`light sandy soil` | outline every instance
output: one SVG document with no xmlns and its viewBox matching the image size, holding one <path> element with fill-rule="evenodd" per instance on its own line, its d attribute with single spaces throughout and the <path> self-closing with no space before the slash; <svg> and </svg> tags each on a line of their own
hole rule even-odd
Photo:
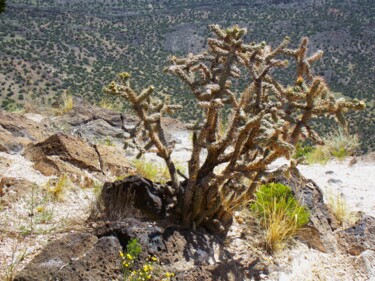
<svg viewBox="0 0 375 281">
<path fill-rule="evenodd" d="M 324 165 L 317 164 L 311 165 L 301 165 L 298 167 L 304 176 L 315 181 L 318 185 L 326 194 L 335 193 L 344 197 L 349 209 L 353 211 L 360 211 L 375 217 L 375 162 L 368 160 L 359 159 L 352 165 L 353 159 L 352 157 L 340 162 L 336 160 L 330 161 Z"/>
</svg>

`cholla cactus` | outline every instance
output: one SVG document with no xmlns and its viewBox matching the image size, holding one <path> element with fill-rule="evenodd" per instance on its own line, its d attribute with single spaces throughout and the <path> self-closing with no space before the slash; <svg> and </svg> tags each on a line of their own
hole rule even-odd
<svg viewBox="0 0 375 281">
<path fill-rule="evenodd" d="M 296 144 L 301 137 L 308 138 L 317 143 L 322 143 L 322 139 L 308 124 L 315 116 L 334 115 L 341 124 L 346 125 L 343 114 L 347 109 L 364 109 L 364 102 L 355 101 L 335 100 L 323 79 L 312 75 L 311 65 L 322 57 L 323 53 L 319 51 L 308 58 L 307 53 L 308 38 L 304 38 L 297 49 L 288 49 L 289 37 L 285 39 L 275 50 L 265 43 L 255 44 L 245 44 L 242 40 L 247 30 L 237 26 L 224 30 L 217 25 L 210 26 L 216 39 L 208 39 L 209 48 L 206 52 L 196 55 L 190 54 L 185 58 L 171 57 L 171 65 L 165 70 L 176 75 L 188 85 L 204 112 L 204 120 L 200 123 L 190 126 L 193 131 L 193 149 L 189 165 L 188 178 L 183 182 L 178 181 L 177 172 L 170 158 L 171 151 L 167 146 L 160 123 L 161 113 L 173 111 L 179 107 L 159 102 L 152 104 L 150 96 L 153 91 L 152 86 L 138 95 L 130 87 L 127 74 L 120 74 L 120 84 L 113 82 L 107 87 L 107 92 L 122 96 L 131 102 L 135 111 L 141 120 L 140 126 L 148 133 L 149 141 L 145 148 L 156 146 L 159 155 L 165 159 L 173 182 L 173 192 L 178 194 L 181 217 L 185 225 L 195 226 L 204 225 L 222 232 L 227 228 L 231 210 L 252 196 L 259 182 L 268 175 L 267 166 L 280 157 L 290 158 Z M 271 75 L 273 69 L 286 67 L 294 58 L 296 66 L 296 76 L 291 86 L 284 86 Z M 224 107 L 231 107 L 230 120 L 224 134 L 219 133 Z M 243 91 L 239 91 L 234 85 L 240 77 L 245 77 L 249 83 Z M 218 174 L 214 169 L 220 165 L 224 166 Z M 207 156 L 202 159 L 204 149 Z M 248 178 L 246 186 L 243 178 Z M 291 161 L 293 167 L 297 164 Z"/>
</svg>

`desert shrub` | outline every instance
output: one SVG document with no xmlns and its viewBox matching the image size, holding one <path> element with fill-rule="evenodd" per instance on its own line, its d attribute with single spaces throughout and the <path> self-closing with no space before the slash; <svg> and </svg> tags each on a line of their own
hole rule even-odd
<svg viewBox="0 0 375 281">
<path fill-rule="evenodd" d="M 205 52 L 184 57 L 172 56 L 170 65 L 165 70 L 179 78 L 192 92 L 202 113 L 196 123 L 187 125 L 193 132 L 192 140 L 193 148 L 188 164 L 188 175 L 184 181 L 180 181 L 175 163 L 172 159 L 173 144 L 169 143 L 165 137 L 162 122 L 164 115 L 173 115 L 181 106 L 172 103 L 172 99 L 167 94 L 163 100 L 154 99 L 155 87 L 150 86 L 139 92 L 132 87 L 129 73 L 125 72 L 119 74 L 117 80 L 112 82 L 104 89 L 106 93 L 124 98 L 141 120 L 126 140 L 126 144 L 135 146 L 139 151 L 139 157 L 152 149 L 157 150 L 157 155 L 164 159 L 172 182 L 172 190 L 166 191 L 171 198 L 175 198 L 176 214 L 180 215 L 184 225 L 192 227 L 206 226 L 212 230 L 224 234 L 231 222 L 229 210 L 251 198 L 261 180 L 271 177 L 266 168 L 280 157 L 290 158 L 294 151 L 295 145 L 302 139 L 309 139 L 315 144 L 321 144 L 322 140 L 318 133 L 311 128 L 311 121 L 320 116 L 333 115 L 343 126 L 347 126 L 343 114 L 348 110 L 359 110 L 365 107 L 364 102 L 356 100 L 350 101 L 343 99 L 336 100 L 323 78 L 312 75 L 311 66 L 323 56 L 322 50 L 309 55 L 307 38 L 303 38 L 298 48 L 294 49 L 287 48 L 291 39 L 287 37 L 275 48 L 265 43 L 244 43 L 246 29 L 235 26 L 223 30 L 217 25 L 210 25 L 215 37 L 207 40 L 209 47 Z M 277 70 L 286 68 L 289 64 L 296 68 L 295 73 L 289 80 L 282 83 L 273 75 Z M 240 181 L 240 177 L 246 177 L 250 183 L 244 186 Z M 215 167 L 225 165 L 219 174 L 214 173 Z M 224 129 L 221 125 L 225 116 L 229 116 Z M 240 86 L 242 81 L 247 81 L 245 87 Z"/>
<path fill-rule="evenodd" d="M 304 226 L 309 222 L 309 213 L 307 209 L 299 204 L 299 203 L 295 198 L 290 187 L 279 183 L 269 183 L 271 184 L 262 185 L 255 194 L 256 198 L 254 202 L 250 207 L 251 211 L 259 218 L 261 225 L 265 228 L 266 234 L 266 244 L 269 250 L 276 251 L 282 248 L 288 240 L 292 237 Z"/>
</svg>

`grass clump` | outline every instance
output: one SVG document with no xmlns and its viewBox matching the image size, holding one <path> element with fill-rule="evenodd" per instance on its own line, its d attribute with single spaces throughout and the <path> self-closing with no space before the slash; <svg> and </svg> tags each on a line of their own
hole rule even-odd
<svg viewBox="0 0 375 281">
<path fill-rule="evenodd" d="M 102 98 L 98 104 L 99 107 L 113 111 L 120 112 L 122 108 L 121 104 L 118 102 L 114 100 L 111 100 L 107 98 Z"/>
<path fill-rule="evenodd" d="M 4 281 L 10 281 L 14 280 L 15 274 L 17 270 L 17 269 L 27 256 L 29 254 L 26 249 L 20 252 L 18 252 L 18 244 L 13 247 L 12 246 L 12 251 L 11 260 L 8 264 L 5 271 L 5 277 Z"/>
<path fill-rule="evenodd" d="M 279 183 L 272 183 L 260 186 L 256 193 L 256 198 L 254 202 L 250 207 L 251 211 L 259 218 L 261 225 L 265 228 L 266 234 L 265 238 L 267 247 L 270 251 L 274 252 L 282 249 L 288 240 L 296 234 L 304 226 L 309 222 L 309 213 L 307 209 L 299 204 L 299 203 L 295 198 L 290 187 L 284 185 Z"/>
<path fill-rule="evenodd" d="M 137 174 L 154 182 L 159 182 L 163 184 L 164 184 L 170 180 L 170 175 L 168 169 L 164 163 L 157 164 L 157 163 L 143 159 L 136 159 L 132 162 L 136 170 Z M 180 171 L 183 174 L 185 174 L 186 170 L 185 166 L 180 163 L 176 163 L 176 169 Z"/>
<path fill-rule="evenodd" d="M 65 174 L 61 174 L 57 180 L 55 181 L 49 181 L 46 185 L 45 189 L 48 195 L 54 200 L 60 201 L 63 200 L 63 195 L 65 191 L 71 187 L 72 183 L 69 177 Z"/>
<path fill-rule="evenodd" d="M 330 209 L 336 218 L 340 226 L 349 227 L 353 226 L 357 221 L 358 217 L 357 213 L 350 211 L 350 208 L 348 207 L 346 199 L 344 195 L 337 192 L 331 191 L 333 190 L 329 190 L 326 192 L 327 198 L 327 204 Z"/>
<path fill-rule="evenodd" d="M 349 156 L 354 155 L 360 145 L 359 140 L 357 135 L 350 135 L 341 129 L 335 131 L 323 138 L 324 144 L 318 146 L 306 155 L 306 159 L 307 163 L 311 164 L 318 163 L 325 163 L 329 160 L 333 158 L 340 160 L 342 160 Z"/>
<path fill-rule="evenodd" d="M 162 169 L 162 167 L 154 162 L 148 161 L 144 159 L 135 159 L 133 162 L 134 166 L 136 170 L 137 174 L 150 180 L 154 182 L 161 182 L 165 183 L 167 181 L 168 175 L 166 172 L 166 169 Z"/>
<path fill-rule="evenodd" d="M 72 110 L 74 106 L 73 96 L 69 93 L 65 93 L 61 96 L 62 98 L 62 103 L 60 107 L 58 108 L 57 113 L 58 115 L 62 115 Z"/>
</svg>

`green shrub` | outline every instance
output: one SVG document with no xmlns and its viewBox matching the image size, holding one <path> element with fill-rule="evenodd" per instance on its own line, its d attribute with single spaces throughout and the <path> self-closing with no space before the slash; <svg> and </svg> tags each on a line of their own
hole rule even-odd
<svg viewBox="0 0 375 281">
<path fill-rule="evenodd" d="M 299 203 L 295 198 L 290 187 L 284 185 L 279 183 L 272 183 L 263 185 L 257 190 L 255 202 L 249 207 L 259 219 L 261 224 L 266 229 L 266 244 L 269 250 L 276 251 L 283 248 L 286 242 L 292 237 L 304 226 L 309 222 L 309 213 L 307 209 L 299 204 Z"/>
</svg>

